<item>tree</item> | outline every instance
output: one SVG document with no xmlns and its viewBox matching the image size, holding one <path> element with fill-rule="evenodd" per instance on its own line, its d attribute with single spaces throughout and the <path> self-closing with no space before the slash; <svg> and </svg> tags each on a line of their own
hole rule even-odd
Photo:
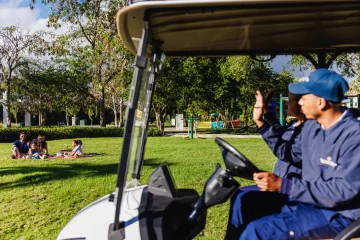
<svg viewBox="0 0 360 240">
<path fill-rule="evenodd" d="M 49 17 L 49 25 L 57 27 L 61 21 L 73 24 L 72 30 L 67 33 L 61 40 L 54 49 L 57 53 L 69 53 L 77 51 L 83 51 L 83 55 L 91 67 L 90 70 L 94 77 L 93 86 L 96 91 L 94 94 L 98 99 L 100 107 L 100 125 L 105 127 L 105 99 L 106 89 L 111 80 L 120 72 L 129 67 L 130 61 L 128 61 L 129 53 L 124 47 L 121 40 L 117 35 L 115 23 L 115 18 L 116 10 L 124 4 L 114 0 L 104 0 L 84 1 L 76 0 L 72 1 L 58 0 L 44 0 L 45 3 L 54 5 L 53 11 Z M 65 47 L 73 50 L 63 51 Z"/>
<path fill-rule="evenodd" d="M 132 73 L 132 68 L 128 68 L 130 69 L 123 69 L 123 71 L 117 74 L 109 83 L 106 100 L 105 102 L 106 106 L 112 109 L 114 114 L 114 122 L 115 126 L 121 127 L 121 125 L 123 121 L 123 112 L 125 107 L 126 99 L 128 98 L 128 94 L 129 90 L 128 87 L 130 86 Z"/>
<path fill-rule="evenodd" d="M 0 68 L 2 80 L 3 84 L 4 82 L 6 97 L 5 101 L 5 105 L 7 116 L 7 122 L 8 126 L 11 126 L 11 116 L 10 112 L 11 106 L 11 85 L 14 78 L 14 74 L 17 68 L 19 68 L 24 62 L 24 58 L 26 54 L 43 52 L 44 48 L 42 48 L 45 44 L 43 38 L 46 33 L 44 32 L 37 32 L 32 34 L 28 33 L 24 33 L 24 31 L 19 28 L 15 26 L 11 26 L 13 27 L 0 28 Z"/>
<path fill-rule="evenodd" d="M 253 60 L 249 57 L 200 58 L 189 57 L 181 59 L 171 59 L 165 62 L 165 66 L 163 72 L 157 77 L 156 84 L 156 88 L 153 105 L 156 115 L 157 127 L 163 132 L 166 116 L 175 112 L 185 112 L 189 115 L 194 114 L 198 115 L 200 113 L 207 116 L 212 112 L 218 112 L 229 121 L 237 118 L 240 114 L 249 115 L 254 101 L 254 91 L 259 88 L 265 91 L 275 87 L 279 93 L 287 93 L 287 84 L 295 80 L 290 74 L 286 72 L 279 74 L 273 71 L 269 63 L 265 63 Z"/>
<path fill-rule="evenodd" d="M 285 72 L 281 74 L 274 72 L 269 63 L 266 63 L 254 60 L 249 57 L 226 57 L 219 60 L 220 76 L 221 80 L 217 82 L 214 88 L 217 105 L 217 109 L 216 110 L 226 117 L 229 122 L 241 114 L 245 115 L 249 115 L 254 102 L 254 94 L 257 88 L 265 92 L 272 88 L 276 88 L 277 93 L 281 93 L 286 94 L 288 83 L 294 81 L 294 78 L 289 74 Z"/>
<path fill-rule="evenodd" d="M 170 59 L 165 61 L 163 70 L 157 77 L 155 82 L 156 88 L 153 99 L 152 107 L 155 112 L 157 129 L 164 131 L 165 121 L 167 115 L 181 104 L 180 100 L 181 100 L 185 88 L 186 88 L 182 70 L 183 66 L 184 59 L 176 58 L 178 59 Z"/>
<path fill-rule="evenodd" d="M 38 62 L 29 62 L 25 65 L 19 68 L 19 76 L 21 76 L 17 84 L 17 94 L 18 96 L 26 106 L 27 110 L 33 114 L 39 114 L 40 121 L 40 125 L 45 125 L 46 113 L 50 113 L 54 111 L 66 111 L 66 121 L 68 125 L 68 114 L 76 115 L 81 108 L 85 108 L 89 104 L 89 79 L 82 75 L 79 75 L 71 68 L 72 66 L 61 60 L 62 61 L 37 63 Z"/>
</svg>

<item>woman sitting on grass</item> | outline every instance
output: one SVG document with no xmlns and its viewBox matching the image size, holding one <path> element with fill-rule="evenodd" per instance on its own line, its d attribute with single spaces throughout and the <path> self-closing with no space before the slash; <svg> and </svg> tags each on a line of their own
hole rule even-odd
<svg viewBox="0 0 360 240">
<path fill-rule="evenodd" d="M 38 150 L 40 155 L 43 156 L 44 156 L 44 158 L 48 157 L 49 154 L 48 147 L 47 143 L 45 139 L 46 139 L 44 134 L 40 133 L 37 138 L 32 140 L 32 142 L 36 142 L 38 145 Z"/>
</svg>

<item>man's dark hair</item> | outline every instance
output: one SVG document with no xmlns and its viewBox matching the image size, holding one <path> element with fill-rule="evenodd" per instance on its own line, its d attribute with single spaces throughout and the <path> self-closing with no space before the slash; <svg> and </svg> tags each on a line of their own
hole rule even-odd
<svg viewBox="0 0 360 240">
<path fill-rule="evenodd" d="M 25 132 L 21 132 L 20 131 L 19 136 L 23 134 L 23 135 L 27 135 L 26 134 Z"/>
</svg>

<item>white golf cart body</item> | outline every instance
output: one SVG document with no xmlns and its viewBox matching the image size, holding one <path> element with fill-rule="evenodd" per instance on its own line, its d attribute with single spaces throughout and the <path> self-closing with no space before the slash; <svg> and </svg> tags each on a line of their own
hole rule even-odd
<svg viewBox="0 0 360 240">
<path fill-rule="evenodd" d="M 64 228 L 58 236 L 57 240 L 74 239 L 94 239 L 98 240 L 117 239 L 156 239 L 140 235 L 139 211 L 142 207 L 140 202 L 148 186 L 139 186 L 143 162 L 151 100 L 155 85 L 156 75 L 164 59 L 164 54 L 168 57 L 249 55 L 256 59 L 258 55 L 267 55 L 273 58 L 277 55 L 301 54 L 312 62 L 315 67 L 328 67 L 339 54 L 360 51 L 360 1 L 356 0 L 220 0 L 199 1 L 149 1 L 135 3 L 119 11 L 116 20 L 119 33 L 127 48 L 136 56 L 133 80 L 128 104 L 124 138 L 118 171 L 117 185 L 114 193 L 103 197 L 81 210 Z M 111 236 L 111 230 L 116 234 Z"/>
</svg>

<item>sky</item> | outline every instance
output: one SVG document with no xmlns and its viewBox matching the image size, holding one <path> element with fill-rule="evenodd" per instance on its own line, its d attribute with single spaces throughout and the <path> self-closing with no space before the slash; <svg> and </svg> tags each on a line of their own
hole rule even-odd
<svg viewBox="0 0 360 240">
<path fill-rule="evenodd" d="M 2 27 L 14 25 L 18 25 L 22 29 L 27 30 L 31 30 L 46 29 L 46 21 L 47 17 L 51 11 L 49 7 L 41 3 L 41 0 L 38 0 L 36 4 L 34 9 L 32 11 L 29 7 L 30 0 L 0 0 L 0 26 Z"/>
</svg>

